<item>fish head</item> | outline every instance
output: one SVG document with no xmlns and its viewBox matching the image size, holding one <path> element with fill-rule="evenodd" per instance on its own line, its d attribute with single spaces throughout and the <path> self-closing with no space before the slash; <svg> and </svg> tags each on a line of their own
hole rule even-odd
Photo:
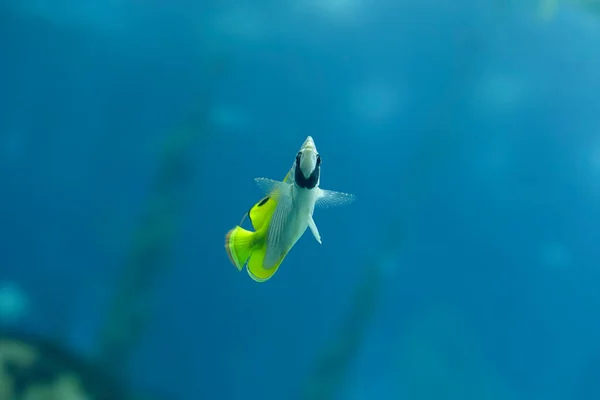
<svg viewBox="0 0 600 400">
<path fill-rule="evenodd" d="M 314 171 L 320 166 L 321 159 L 313 139 L 311 136 L 308 136 L 302 146 L 296 157 L 296 167 L 300 169 L 301 172 L 305 178 L 309 178 Z"/>
<path fill-rule="evenodd" d="M 312 137 L 308 136 L 296 156 L 295 167 L 295 178 L 297 184 L 301 187 L 311 189 L 318 185 L 320 176 L 320 172 L 321 158 L 317 150 L 316 146 Z"/>
</svg>

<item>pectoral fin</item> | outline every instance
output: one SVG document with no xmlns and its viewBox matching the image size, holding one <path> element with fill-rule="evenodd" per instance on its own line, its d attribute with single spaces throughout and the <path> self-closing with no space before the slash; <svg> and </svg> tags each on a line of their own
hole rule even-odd
<svg viewBox="0 0 600 400">
<path fill-rule="evenodd" d="M 333 207 L 351 203 L 355 201 L 355 196 L 352 194 L 321 189 L 319 189 L 319 194 L 316 202 L 316 206 L 321 207 Z"/>
<path fill-rule="evenodd" d="M 267 234 L 267 247 L 263 266 L 266 270 L 274 267 L 287 253 L 293 245 L 293 231 L 290 227 L 294 222 L 294 216 L 292 212 L 293 208 L 293 200 L 291 194 L 291 185 L 283 183 L 277 191 L 278 201 L 269 226 Z"/>
<path fill-rule="evenodd" d="M 289 173 L 283 181 L 279 181 L 267 178 L 262 177 L 258 178 L 254 178 L 256 183 L 266 196 L 271 196 L 276 197 L 282 190 L 285 191 L 291 185 L 287 181 Z"/>
<path fill-rule="evenodd" d="M 320 235 L 318 229 L 314 220 L 312 216 L 309 216 L 308 224 L 310 228 L 313 235 L 319 244 L 322 244 Z"/>
</svg>

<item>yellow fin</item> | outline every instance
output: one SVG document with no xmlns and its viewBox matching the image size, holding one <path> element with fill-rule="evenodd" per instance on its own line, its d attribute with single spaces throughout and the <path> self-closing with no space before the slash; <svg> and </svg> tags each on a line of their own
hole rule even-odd
<svg viewBox="0 0 600 400">
<path fill-rule="evenodd" d="M 239 225 L 227 232 L 225 239 L 225 247 L 230 261 L 241 271 L 250 257 L 252 253 L 255 240 L 254 239 L 255 233 L 242 228 Z"/>
<path fill-rule="evenodd" d="M 292 167 L 285 176 L 283 180 L 283 182 L 289 183 L 288 182 L 290 181 L 291 177 L 291 173 L 293 169 L 293 167 Z"/>
<path fill-rule="evenodd" d="M 287 254 L 287 251 L 276 264 L 272 268 L 266 269 L 263 266 L 266 253 L 265 229 L 258 232 L 252 232 L 237 226 L 227 233 L 225 240 L 225 246 L 229 259 L 236 267 L 240 272 L 246 265 L 249 276 L 254 280 L 258 282 L 264 282 L 272 277 Z"/>
<path fill-rule="evenodd" d="M 271 196 L 267 196 L 262 199 L 258 202 L 249 210 L 248 215 L 255 230 L 257 231 L 263 228 L 265 224 L 269 222 L 275 210 L 277 205 L 277 201 Z"/>
<path fill-rule="evenodd" d="M 249 276 L 254 280 L 258 282 L 263 282 L 272 277 L 287 254 L 288 250 L 272 268 L 266 269 L 263 266 L 267 248 L 266 245 L 266 237 L 270 223 L 274 213 L 277 208 L 278 200 L 277 190 L 269 191 L 268 195 L 255 204 L 245 215 L 250 219 L 255 232 L 250 231 L 238 226 L 232 229 L 226 234 L 225 241 L 225 246 L 229 259 L 236 267 L 240 272 L 246 265 Z M 284 178 L 284 182 L 290 181 L 291 173 L 291 169 Z"/>
<path fill-rule="evenodd" d="M 263 266 L 267 248 L 266 243 L 259 248 L 255 249 L 250 258 L 247 265 L 247 270 L 250 277 L 257 282 L 264 282 L 270 279 L 275 273 L 284 259 L 287 254 L 287 251 L 281 258 L 272 268 L 266 269 Z"/>
</svg>

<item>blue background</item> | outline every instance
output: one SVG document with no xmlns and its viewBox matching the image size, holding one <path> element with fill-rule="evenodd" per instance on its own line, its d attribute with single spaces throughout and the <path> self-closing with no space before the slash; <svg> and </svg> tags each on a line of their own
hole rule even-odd
<svg viewBox="0 0 600 400">
<path fill-rule="evenodd" d="M 138 220 L 149 198 L 163 144 L 191 112 L 203 114 L 202 136 L 193 147 L 185 202 L 169 265 L 146 300 L 154 312 L 149 327 L 131 354 L 131 386 L 183 399 L 297 399 L 322 351 L 340 340 L 339 327 L 369 266 L 378 268 L 384 280 L 359 352 L 351 360 L 335 396 L 341 399 L 439 399 L 426 389 L 445 381 L 471 392 L 472 398 L 589 399 L 600 381 L 599 355 L 600 201 L 600 16 L 566 1 L 549 22 L 540 17 L 535 2 L 483 1 L 233 1 L 205 2 L 149 0 L 62 1 L 4 0 L 0 14 L 0 280 L 18 285 L 29 305 L 17 328 L 55 338 L 78 352 L 92 356 Z M 223 237 L 262 194 L 253 177 L 283 178 L 306 135 L 312 135 L 323 158 L 321 187 L 356 194 L 354 205 L 316 211 L 315 219 L 324 241 L 320 247 L 308 233 L 296 245 L 272 280 L 259 285 L 230 265 L 223 248 Z M 447 385 L 444 398 L 470 398 Z M 487 386 L 496 397 L 477 395 L 477 385 Z"/>
</svg>

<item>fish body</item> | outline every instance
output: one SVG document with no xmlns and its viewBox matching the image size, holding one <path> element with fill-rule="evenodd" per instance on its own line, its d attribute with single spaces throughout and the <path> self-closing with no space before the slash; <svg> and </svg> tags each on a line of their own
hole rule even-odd
<svg viewBox="0 0 600 400">
<path fill-rule="evenodd" d="M 249 276 L 257 282 L 263 282 L 271 278 L 292 248 L 309 227 L 317 242 L 321 243 L 321 238 L 313 216 L 315 208 L 319 206 L 336 206 L 354 201 L 354 195 L 346 193 L 320 189 L 321 157 L 312 138 L 308 136 L 297 155 L 292 167 L 282 181 L 278 181 L 266 178 L 255 178 L 256 182 L 267 195 L 254 205 L 246 215 L 251 221 L 254 232 L 245 229 L 238 225 L 227 233 L 225 240 L 225 247 L 230 260 L 240 271 L 246 266 Z"/>
</svg>

